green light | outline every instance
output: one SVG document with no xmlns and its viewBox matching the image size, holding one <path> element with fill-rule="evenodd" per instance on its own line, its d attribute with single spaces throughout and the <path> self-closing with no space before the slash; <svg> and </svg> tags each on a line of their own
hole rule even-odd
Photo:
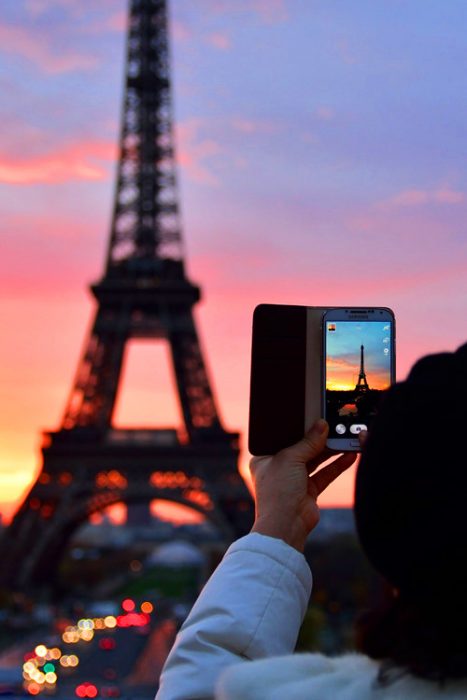
<svg viewBox="0 0 467 700">
<path fill-rule="evenodd" d="M 55 671 L 55 667 L 54 664 L 50 663 L 46 663 L 43 668 L 43 671 L 44 673 L 53 672 Z"/>
</svg>

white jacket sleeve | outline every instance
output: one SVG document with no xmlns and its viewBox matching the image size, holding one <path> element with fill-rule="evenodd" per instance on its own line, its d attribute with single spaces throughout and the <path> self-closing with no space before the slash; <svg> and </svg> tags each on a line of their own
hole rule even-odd
<svg viewBox="0 0 467 700">
<path fill-rule="evenodd" d="M 241 661 L 287 654 L 293 652 L 311 591 L 311 573 L 304 556 L 281 540 L 252 533 L 232 544 L 218 567 L 205 586 L 179 633 L 162 672 L 156 700 L 194 700 L 214 697 L 214 687 L 220 673 L 231 664 Z"/>
</svg>

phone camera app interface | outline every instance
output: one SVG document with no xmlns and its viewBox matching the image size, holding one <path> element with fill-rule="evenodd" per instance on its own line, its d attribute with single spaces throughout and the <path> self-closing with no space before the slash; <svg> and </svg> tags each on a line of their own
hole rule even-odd
<svg viewBox="0 0 467 700">
<path fill-rule="evenodd" d="M 389 387 L 391 382 L 391 323 L 375 321 L 335 321 L 326 323 L 326 417 L 330 427 L 330 437 L 341 437 L 345 436 L 357 437 L 360 432 L 368 429 L 376 413 L 383 391 Z"/>
</svg>

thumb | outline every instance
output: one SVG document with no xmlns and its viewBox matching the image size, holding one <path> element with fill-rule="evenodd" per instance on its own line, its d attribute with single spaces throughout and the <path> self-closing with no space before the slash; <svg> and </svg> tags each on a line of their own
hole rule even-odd
<svg viewBox="0 0 467 700">
<path fill-rule="evenodd" d="M 299 461 L 307 462 L 315 458 L 322 452 L 325 447 L 327 437 L 329 429 L 327 422 L 320 418 L 306 433 L 301 440 L 287 449 L 290 457 Z"/>
</svg>

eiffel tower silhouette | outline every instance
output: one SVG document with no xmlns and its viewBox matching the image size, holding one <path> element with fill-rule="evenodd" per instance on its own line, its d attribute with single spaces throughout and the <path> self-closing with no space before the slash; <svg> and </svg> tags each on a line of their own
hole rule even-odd
<svg viewBox="0 0 467 700">
<path fill-rule="evenodd" d="M 203 358 L 193 316 L 193 306 L 200 298 L 200 289 L 186 278 L 177 195 L 172 118 L 166 0 L 130 0 L 125 90 L 115 199 L 105 273 L 100 281 L 90 287 L 97 302 L 97 310 L 59 430 L 44 434 L 42 471 L 0 542 L 0 584 L 31 591 L 53 584 L 58 564 L 75 529 L 92 515 L 117 502 L 147 504 L 154 499 L 164 499 L 192 507 L 214 522 L 228 541 L 249 531 L 253 517 L 253 502 L 237 468 L 239 435 L 223 429 Z M 131 338 L 165 339 L 170 347 L 184 427 L 183 436 L 174 429 L 114 429 L 112 419 L 126 345 Z"/>
<path fill-rule="evenodd" d="M 360 370 L 357 383 L 355 388 L 355 392 L 362 393 L 368 391 L 370 389 L 368 384 L 364 367 L 364 347 L 365 346 L 361 345 L 360 354 Z"/>
</svg>

